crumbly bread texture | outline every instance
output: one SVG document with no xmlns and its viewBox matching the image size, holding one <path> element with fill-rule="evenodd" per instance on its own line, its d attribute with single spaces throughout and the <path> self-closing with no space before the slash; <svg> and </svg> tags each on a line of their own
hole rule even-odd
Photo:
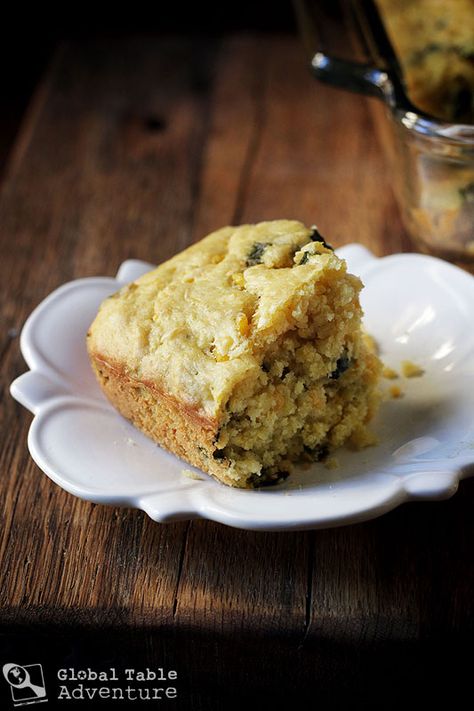
<svg viewBox="0 0 474 711">
<path fill-rule="evenodd" d="M 381 367 L 361 329 L 360 280 L 346 271 L 346 264 L 329 247 L 314 227 L 310 229 L 297 221 L 280 220 L 220 229 L 105 300 L 88 334 L 87 341 L 91 362 L 103 391 L 117 409 L 157 443 L 226 484 L 236 487 L 251 488 L 280 480 L 290 469 L 290 463 L 303 455 L 318 461 L 331 449 L 349 441 L 357 447 L 368 443 L 365 426 L 378 405 L 377 383 Z"/>
</svg>

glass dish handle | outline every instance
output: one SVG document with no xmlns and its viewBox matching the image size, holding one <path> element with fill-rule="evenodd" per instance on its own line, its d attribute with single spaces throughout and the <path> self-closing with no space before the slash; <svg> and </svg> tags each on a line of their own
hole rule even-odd
<svg viewBox="0 0 474 711">
<path fill-rule="evenodd" d="M 314 76 L 319 80 L 337 87 L 370 96 L 377 97 L 392 106 L 395 102 L 395 95 L 394 82 L 388 71 L 367 64 L 340 59 L 318 51 L 314 55 L 311 61 L 311 69 Z"/>
</svg>

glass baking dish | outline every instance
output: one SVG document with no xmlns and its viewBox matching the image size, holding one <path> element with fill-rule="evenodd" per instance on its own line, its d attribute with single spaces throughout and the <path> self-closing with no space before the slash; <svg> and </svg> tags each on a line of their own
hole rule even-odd
<svg viewBox="0 0 474 711">
<path fill-rule="evenodd" d="M 308 49 L 312 47 L 311 70 L 316 78 L 332 85 L 378 98 L 383 102 L 385 118 L 380 116 L 380 106 L 374 108 L 377 126 L 393 170 L 395 192 L 404 224 L 414 242 L 420 250 L 448 259 L 468 268 L 474 269 L 474 126 L 445 122 L 423 112 L 412 104 L 405 90 L 401 69 L 375 5 L 371 0 L 355 0 L 345 3 L 345 18 L 349 20 L 352 39 L 368 61 L 360 62 L 335 57 L 322 46 L 319 23 L 324 23 L 324 18 L 316 15 L 318 3 L 300 1 L 295 3 L 299 24 Z"/>
</svg>

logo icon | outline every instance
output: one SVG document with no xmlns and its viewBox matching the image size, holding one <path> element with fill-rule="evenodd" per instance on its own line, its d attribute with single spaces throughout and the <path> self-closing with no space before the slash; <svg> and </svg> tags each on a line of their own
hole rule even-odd
<svg viewBox="0 0 474 711">
<path fill-rule="evenodd" d="M 10 686 L 11 693 L 14 706 L 29 705 L 47 701 L 45 683 L 41 664 L 21 665 L 11 663 L 3 664 L 3 673 L 4 677 Z"/>
</svg>

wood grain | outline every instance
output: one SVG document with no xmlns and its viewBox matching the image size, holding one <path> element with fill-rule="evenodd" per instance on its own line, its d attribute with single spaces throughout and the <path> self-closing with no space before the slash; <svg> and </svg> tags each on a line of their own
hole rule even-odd
<svg viewBox="0 0 474 711">
<path fill-rule="evenodd" d="M 144 619 L 152 606 L 154 619 L 172 619 L 186 524 L 158 527 L 138 512 L 120 512 L 84 503 L 67 496 L 40 474 L 26 453 L 26 434 L 30 417 L 7 396 L 8 381 L 25 369 L 18 352 L 17 335 L 28 312 L 57 285 L 79 275 L 112 274 L 123 259 L 134 256 L 158 261 L 181 249 L 189 239 L 201 147 L 207 124 L 207 108 L 214 46 L 202 46 L 200 66 L 193 62 L 195 42 L 164 41 L 157 47 L 151 40 L 123 42 L 104 49 L 100 43 L 62 48 L 31 109 L 11 162 L 0 208 L 2 255 L 2 316 L 7 335 L 3 349 L 3 433 L 8 442 L 2 453 L 2 470 L 10 474 L 1 484 L 6 486 L 3 534 L 2 604 L 13 615 L 26 620 L 32 608 L 45 617 L 88 620 L 111 614 L 108 599 L 119 618 Z M 26 552 L 21 542 L 36 541 Z M 165 569 L 166 576 L 152 574 Z M 17 421 L 16 429 L 6 426 Z M 19 546 L 11 545 L 20 536 Z"/>
<path fill-rule="evenodd" d="M 8 383 L 26 368 L 19 353 L 18 334 L 27 315 L 55 286 L 76 277 L 111 273 L 130 256 L 159 263 L 208 231 L 224 224 L 292 216 L 318 225 L 333 245 L 360 240 L 380 255 L 409 248 L 391 192 L 391 178 L 377 140 L 367 102 L 358 97 L 316 85 L 305 68 L 304 55 L 295 36 L 239 35 L 214 40 L 186 38 L 142 38 L 72 43 L 63 46 L 37 93 L 13 153 L 0 200 L 2 359 L 0 424 L 1 454 L 0 620 L 12 650 L 25 630 L 35 630 L 35 650 L 44 645 L 44 630 L 73 636 L 77 658 L 90 659 L 93 647 L 108 658 L 126 659 L 125 648 L 139 660 L 158 663 L 165 653 L 185 669 L 189 708 L 222 708 L 210 699 L 232 696 L 241 705 L 247 687 L 267 696 L 276 679 L 275 695 L 318 688 L 318 699 L 334 697 L 342 687 L 365 699 L 357 684 L 370 683 L 370 670 L 377 672 L 377 690 L 394 677 L 410 679 L 424 669 L 419 653 L 432 665 L 437 643 L 472 639 L 474 628 L 472 539 L 473 482 L 464 482 L 458 495 L 448 502 L 409 505 L 376 521 L 335 530 L 276 534 L 239 531 L 203 521 L 157 525 L 140 512 L 97 506 L 74 498 L 50 482 L 31 461 L 25 445 L 31 417 L 8 396 Z M 55 659 L 66 653 L 58 635 Z"/>
</svg>

